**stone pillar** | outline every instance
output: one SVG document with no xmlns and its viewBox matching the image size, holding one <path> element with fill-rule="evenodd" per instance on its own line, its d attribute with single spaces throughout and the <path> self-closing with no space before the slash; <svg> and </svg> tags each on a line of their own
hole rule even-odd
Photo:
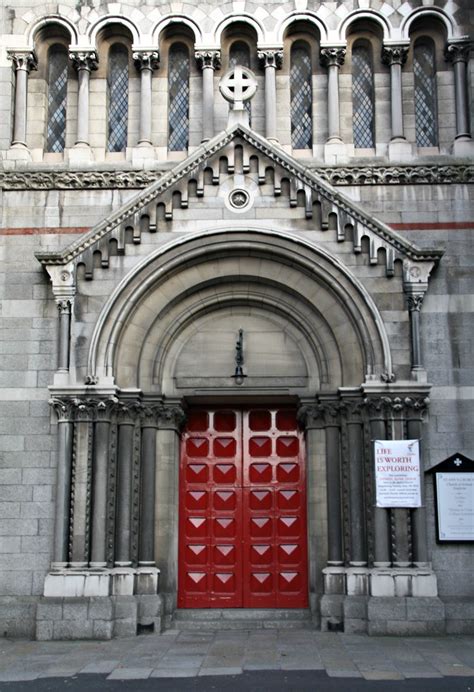
<svg viewBox="0 0 474 692">
<path fill-rule="evenodd" d="M 195 54 L 198 67 L 202 70 L 203 87 L 202 92 L 202 100 L 203 142 L 210 140 L 214 135 L 214 71 L 221 66 L 219 50 L 198 50 Z"/>
<path fill-rule="evenodd" d="M 422 382 L 426 382 L 426 373 L 423 367 L 421 349 L 421 329 L 420 312 L 425 294 L 428 287 L 428 280 L 435 263 L 434 261 L 420 263 L 405 259 L 403 263 L 403 282 L 404 292 L 406 296 L 409 315 L 410 327 L 411 357 L 411 369 L 412 379 Z"/>
<path fill-rule="evenodd" d="M 258 58 L 265 72 L 265 128 L 266 138 L 273 141 L 278 141 L 277 136 L 277 112 L 276 89 L 276 70 L 281 68 L 283 59 L 283 49 L 258 50 Z"/>
<path fill-rule="evenodd" d="M 131 402 L 121 401 L 118 406 L 118 432 L 117 487 L 116 518 L 115 529 L 116 533 L 115 540 L 115 566 L 120 567 L 128 567 L 132 565 L 131 554 L 132 493 L 133 444 L 135 417 L 135 405 Z"/>
<path fill-rule="evenodd" d="M 55 411 L 58 421 L 57 458 L 56 487 L 55 515 L 52 570 L 66 567 L 68 563 L 69 550 L 70 507 L 71 499 L 71 478 L 73 435 L 73 411 L 74 407 L 71 401 L 67 399 L 52 398 L 49 403 Z"/>
<path fill-rule="evenodd" d="M 26 137 L 27 125 L 27 105 L 28 77 L 30 70 L 37 70 L 38 66 L 37 58 L 35 52 L 28 49 L 24 50 L 16 50 L 8 51 L 8 59 L 12 60 L 16 76 L 15 93 L 14 123 L 12 145 L 14 147 L 27 147 Z"/>
<path fill-rule="evenodd" d="M 79 147 L 89 147 L 89 84 L 91 71 L 97 70 L 98 64 L 98 58 L 95 50 L 88 50 L 86 51 L 75 51 L 70 53 L 70 58 L 78 74 L 78 95 L 77 118 L 77 135 L 75 145 Z"/>
<path fill-rule="evenodd" d="M 422 363 L 421 350 L 420 316 L 420 312 L 424 298 L 424 291 L 420 292 L 412 292 L 407 295 L 407 299 L 410 321 L 411 351 L 411 366 L 412 370 L 418 370 L 423 369 Z"/>
<path fill-rule="evenodd" d="M 339 67 L 344 64 L 346 49 L 341 47 L 327 47 L 321 49 L 320 56 L 321 65 L 328 68 L 328 142 L 334 141 L 341 142 L 340 129 L 339 87 Z"/>
<path fill-rule="evenodd" d="M 386 430 L 383 398 L 369 398 L 364 401 L 368 411 L 371 443 L 371 450 L 370 454 L 372 467 L 373 480 L 374 545 L 374 567 L 389 567 L 391 562 L 390 547 L 390 522 L 389 511 L 385 508 L 375 506 L 376 495 L 375 482 L 375 473 L 374 440 L 386 440 Z"/>
<path fill-rule="evenodd" d="M 341 493 L 341 463 L 340 440 L 340 425 L 338 407 L 337 403 L 329 404 L 324 405 L 324 418 L 326 445 L 327 496 L 328 514 L 328 565 L 333 566 L 343 565 L 344 561 L 342 537 L 342 516 Z"/>
<path fill-rule="evenodd" d="M 141 428 L 142 432 L 141 459 L 140 496 L 139 562 L 139 566 L 155 566 L 155 488 L 156 466 L 156 439 L 158 424 L 162 406 L 158 404 L 152 404 L 143 406 L 141 414 Z"/>
<path fill-rule="evenodd" d="M 364 488 L 364 448 L 363 425 L 361 413 L 361 402 L 351 398 L 344 399 L 347 419 L 347 432 L 346 449 L 348 468 L 350 500 L 350 538 L 351 542 L 350 561 L 351 566 L 358 567 L 365 566 L 367 562 L 366 531 L 366 524 L 364 502 L 365 493 Z"/>
<path fill-rule="evenodd" d="M 412 543 L 413 561 L 416 567 L 428 567 L 428 548 L 426 515 L 424 481 L 424 470 L 422 448 L 423 450 L 423 438 L 422 434 L 423 420 L 423 416 L 429 404 L 429 400 L 427 397 L 415 398 L 408 397 L 405 401 L 407 409 L 407 435 L 408 439 L 416 439 L 420 440 L 420 484 L 421 500 L 422 506 L 412 510 Z"/>
<path fill-rule="evenodd" d="M 114 398 L 94 402 L 95 415 L 94 448 L 92 479 L 92 521 L 90 566 L 95 568 L 105 567 L 107 563 L 106 552 L 106 539 L 108 475 L 111 416 L 118 401 Z"/>
<path fill-rule="evenodd" d="M 151 139 L 152 125 L 152 78 L 153 70 L 157 69 L 159 62 L 159 55 L 158 51 L 138 51 L 133 53 L 134 63 L 141 76 L 140 111 L 140 124 L 138 146 L 150 146 L 152 143 Z"/>
<path fill-rule="evenodd" d="M 467 76 L 467 69 L 470 51 L 473 48 L 471 42 L 461 42 L 451 43 L 447 45 L 445 53 L 446 60 L 453 63 L 455 87 L 456 123 L 456 139 L 461 138 L 471 140 L 469 116 L 469 102 Z"/>
<path fill-rule="evenodd" d="M 56 300 L 58 308 L 59 318 L 58 343 L 58 359 L 57 368 L 58 372 L 67 373 L 69 370 L 70 344 L 70 331 L 72 307 L 73 302 L 71 298 L 60 298 Z"/>
</svg>

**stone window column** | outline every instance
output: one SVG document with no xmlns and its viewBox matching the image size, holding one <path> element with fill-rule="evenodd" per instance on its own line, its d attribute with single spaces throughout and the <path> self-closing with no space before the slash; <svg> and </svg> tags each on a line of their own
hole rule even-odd
<svg viewBox="0 0 474 692">
<path fill-rule="evenodd" d="M 455 88 L 456 120 L 456 138 L 471 139 L 469 116 L 469 105 L 467 75 L 467 69 L 470 51 L 473 45 L 469 42 L 449 43 L 445 52 L 446 60 L 453 63 L 454 72 Z"/>
<path fill-rule="evenodd" d="M 326 47 L 321 49 L 320 54 L 320 59 L 321 65 L 328 68 L 328 143 L 342 141 L 340 133 L 340 108 L 339 85 L 339 68 L 344 62 L 346 53 L 346 49 L 342 47 Z"/>
<path fill-rule="evenodd" d="M 151 139 L 152 127 L 152 75 L 154 70 L 158 68 L 159 64 L 159 55 L 158 51 L 138 51 L 133 53 L 133 57 L 135 66 L 140 73 L 141 77 L 140 110 L 140 125 L 138 146 L 150 146 L 152 143 Z"/>
<path fill-rule="evenodd" d="M 202 70 L 203 88 L 202 114 L 203 130 L 203 137 L 202 141 L 206 142 L 214 136 L 214 71 L 220 68 L 221 64 L 220 55 L 220 50 L 201 50 L 194 52 L 198 67 Z"/>
<path fill-rule="evenodd" d="M 59 317 L 58 344 L 58 355 L 57 372 L 66 373 L 69 371 L 70 344 L 70 334 L 73 299 L 63 297 L 56 300 Z"/>
<path fill-rule="evenodd" d="M 123 400 L 118 404 L 118 432 L 117 485 L 117 492 L 115 531 L 115 567 L 130 567 L 132 563 L 131 552 L 132 510 L 132 481 L 134 448 L 135 409 L 136 403 Z"/>
<path fill-rule="evenodd" d="M 76 146 L 89 146 L 89 91 L 90 73 L 98 68 L 98 58 L 95 50 L 70 52 L 70 58 L 78 74 L 78 97 Z"/>
<path fill-rule="evenodd" d="M 68 565 L 69 550 L 70 510 L 73 437 L 73 430 L 74 426 L 73 419 L 74 406 L 72 402 L 66 399 L 52 398 L 49 402 L 56 414 L 58 422 L 56 487 L 55 514 L 52 569 L 61 569 Z"/>
<path fill-rule="evenodd" d="M 265 128 L 266 138 L 273 141 L 277 141 L 277 113 L 276 90 L 276 70 L 281 68 L 283 60 L 283 49 L 258 50 L 258 58 L 265 72 Z"/>
<path fill-rule="evenodd" d="M 28 49 L 26 50 L 16 50 L 8 51 L 8 59 L 12 60 L 16 78 L 15 91 L 15 99 L 14 122 L 12 146 L 27 147 L 26 139 L 27 119 L 27 106 L 28 76 L 31 70 L 37 70 L 38 66 L 38 62 L 35 52 Z"/>
<path fill-rule="evenodd" d="M 384 46 L 382 50 L 382 62 L 390 68 L 391 98 L 391 139 L 405 139 L 403 123 L 403 108 L 402 85 L 402 66 L 406 63 L 408 52 L 408 47 L 402 46 Z"/>
</svg>

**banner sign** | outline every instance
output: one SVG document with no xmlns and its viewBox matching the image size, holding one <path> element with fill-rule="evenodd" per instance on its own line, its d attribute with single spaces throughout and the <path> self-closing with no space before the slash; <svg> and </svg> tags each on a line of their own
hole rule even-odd
<svg viewBox="0 0 474 692">
<path fill-rule="evenodd" d="M 420 473 L 419 440 L 375 440 L 374 445 L 376 491 L 376 506 L 387 508 L 415 508 L 421 506 Z"/>
<path fill-rule="evenodd" d="M 444 473 L 436 472 L 436 484 L 438 511 L 438 536 L 440 541 L 474 541 L 474 473 L 470 472 L 460 473 Z"/>
</svg>

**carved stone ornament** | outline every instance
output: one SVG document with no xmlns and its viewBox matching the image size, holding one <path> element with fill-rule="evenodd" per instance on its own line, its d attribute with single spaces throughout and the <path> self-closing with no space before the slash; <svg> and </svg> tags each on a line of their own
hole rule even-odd
<svg viewBox="0 0 474 692">
<path fill-rule="evenodd" d="M 336 401 L 317 401 L 316 403 L 304 405 L 299 408 L 297 415 L 298 421 L 301 427 L 305 429 L 317 427 L 334 426 L 338 426 L 340 422 L 340 415 L 345 412 L 346 406 L 344 402 Z"/>
<path fill-rule="evenodd" d="M 419 312 L 422 306 L 424 298 L 424 293 L 419 293 L 417 294 L 411 294 L 407 295 L 407 302 L 409 312 L 415 311 Z"/>
<path fill-rule="evenodd" d="M 65 298 L 62 299 L 57 299 L 57 301 L 56 301 L 59 314 L 60 315 L 70 315 L 72 310 L 72 306 L 73 302 L 72 299 Z"/>
<path fill-rule="evenodd" d="M 38 69 L 38 60 L 35 51 L 27 50 L 22 51 L 20 50 L 14 50 L 6 52 L 8 59 L 12 61 L 15 70 L 24 70 L 28 73 Z"/>
<path fill-rule="evenodd" d="M 382 49 L 382 61 L 384 65 L 390 66 L 394 64 L 399 64 L 403 66 L 406 62 L 409 50 L 407 46 L 384 46 Z"/>
<path fill-rule="evenodd" d="M 261 67 L 263 68 L 272 67 L 279 70 L 282 66 L 283 60 L 283 49 L 270 49 L 268 50 L 259 50 L 257 55 Z"/>
<path fill-rule="evenodd" d="M 158 68 L 159 64 L 159 51 L 135 51 L 133 55 L 134 64 L 137 70 L 150 70 L 152 71 Z"/>
<path fill-rule="evenodd" d="M 457 62 L 463 62 L 467 63 L 469 60 L 470 51 L 473 49 L 474 45 L 472 42 L 467 41 L 465 42 L 459 42 L 448 44 L 445 49 L 445 57 L 448 62 L 452 62 L 453 64 Z"/>
<path fill-rule="evenodd" d="M 327 47 L 321 48 L 320 55 L 320 61 L 321 65 L 325 67 L 336 66 L 340 66 L 344 64 L 346 53 L 346 49 L 342 47 Z"/>
<path fill-rule="evenodd" d="M 87 51 L 71 51 L 69 55 L 74 67 L 77 71 L 84 70 L 90 71 L 94 71 L 98 69 L 98 58 L 97 54 L 95 50 L 91 50 Z"/>
<path fill-rule="evenodd" d="M 56 415 L 59 422 L 72 422 L 74 416 L 75 406 L 75 401 L 70 398 L 66 398 L 52 397 L 49 401 L 50 406 L 54 411 Z"/>
<path fill-rule="evenodd" d="M 214 70 L 220 69 L 221 65 L 220 50 L 199 50 L 195 52 L 195 58 L 199 69 L 210 68 Z"/>
<path fill-rule="evenodd" d="M 186 419 L 186 415 L 184 409 L 179 405 L 163 405 L 158 412 L 158 427 L 161 429 L 173 429 L 179 431 L 185 423 Z"/>
</svg>

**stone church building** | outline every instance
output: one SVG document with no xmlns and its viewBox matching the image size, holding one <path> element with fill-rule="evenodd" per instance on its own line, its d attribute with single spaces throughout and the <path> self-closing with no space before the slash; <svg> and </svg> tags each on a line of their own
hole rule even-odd
<svg viewBox="0 0 474 692">
<path fill-rule="evenodd" d="M 393 0 L 180 2 L 156 0 L 38 2 L 5 0 L 0 11 L 1 354 L 0 370 L 0 634 L 44 638 L 110 638 L 198 622 L 245 621 L 256 627 L 302 624 L 327 630 L 376 634 L 474 632 L 472 513 L 460 540 L 440 540 L 433 468 L 453 455 L 468 467 L 473 456 L 473 211 L 470 194 L 474 180 L 472 11 L 469 0 Z M 420 440 L 421 506 L 379 506 L 375 499 L 374 440 Z"/>
</svg>

